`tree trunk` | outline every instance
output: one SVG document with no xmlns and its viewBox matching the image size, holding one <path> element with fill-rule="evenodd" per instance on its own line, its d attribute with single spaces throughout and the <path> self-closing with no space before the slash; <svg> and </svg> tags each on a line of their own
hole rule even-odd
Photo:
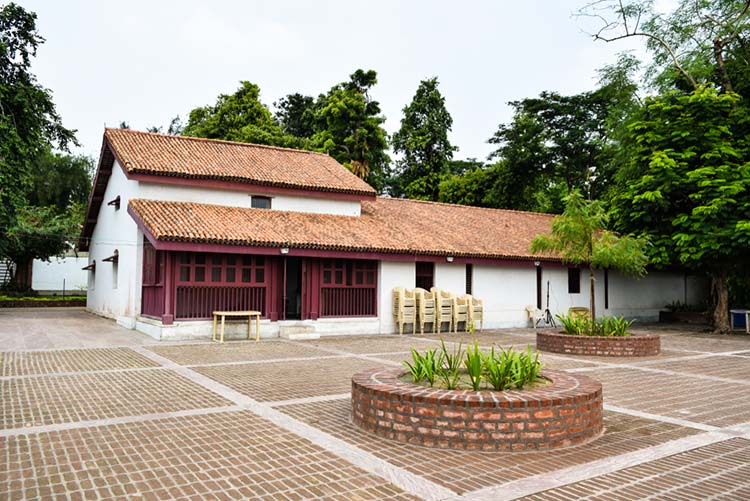
<svg viewBox="0 0 750 501">
<path fill-rule="evenodd" d="M 726 93 L 730 93 L 734 92 L 732 84 L 727 72 L 722 52 L 724 48 L 725 42 L 719 38 L 716 38 L 713 43 L 713 51 L 721 83 Z"/>
<path fill-rule="evenodd" d="M 15 261 L 15 271 L 12 282 L 15 290 L 26 290 L 31 289 L 32 280 L 33 260 L 28 258 L 22 258 Z"/>
<path fill-rule="evenodd" d="M 726 334 L 730 332 L 728 293 L 726 275 L 726 271 L 719 271 L 711 274 L 711 287 L 715 302 L 713 316 L 713 326 L 716 333 Z"/>
<path fill-rule="evenodd" d="M 596 318 L 595 301 L 595 276 L 593 268 L 589 268 L 590 272 L 590 313 L 592 322 L 595 322 Z"/>
</svg>

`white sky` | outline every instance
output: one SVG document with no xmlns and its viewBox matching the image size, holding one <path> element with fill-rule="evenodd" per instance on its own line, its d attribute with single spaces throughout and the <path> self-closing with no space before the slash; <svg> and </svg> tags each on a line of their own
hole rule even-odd
<svg viewBox="0 0 750 501">
<path fill-rule="evenodd" d="M 343 81 L 357 68 L 377 70 L 379 81 L 371 95 L 381 103 L 389 134 L 399 128 L 402 108 L 410 101 L 421 79 L 437 76 L 454 123 L 451 141 L 460 149 L 454 158 L 485 157 L 493 149 L 486 142 L 499 123 L 509 121 L 512 112 L 506 102 L 536 95 L 546 89 L 568 94 L 594 89 L 597 69 L 614 62 L 617 52 L 641 46 L 638 40 L 604 45 L 583 33 L 584 21 L 570 16 L 586 0 L 406 1 L 385 0 L 275 1 L 182 0 L 178 2 L 133 0 L 123 2 L 64 0 L 20 0 L 20 4 L 38 14 L 38 30 L 46 39 L 32 68 L 42 85 L 52 90 L 54 99 L 66 127 L 77 129 L 82 153 L 98 157 L 104 125 L 115 126 L 124 120 L 140 131 L 151 125 L 166 125 L 178 113 L 185 119 L 191 108 L 213 103 L 219 93 L 233 93 L 243 79 L 260 85 L 262 101 L 268 105 L 291 92 L 316 95 Z"/>
</svg>

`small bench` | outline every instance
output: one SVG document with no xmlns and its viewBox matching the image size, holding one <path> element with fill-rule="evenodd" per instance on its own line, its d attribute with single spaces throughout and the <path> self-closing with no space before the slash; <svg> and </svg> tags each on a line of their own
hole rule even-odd
<svg viewBox="0 0 750 501">
<path fill-rule="evenodd" d="M 260 340 L 260 321 L 261 311 L 213 311 L 213 323 L 212 342 L 217 340 L 216 334 L 218 317 L 221 317 L 221 325 L 219 342 L 224 343 L 224 337 L 225 317 L 248 317 L 248 322 L 247 339 L 251 339 L 251 331 L 252 319 L 255 318 L 256 342 Z"/>
</svg>

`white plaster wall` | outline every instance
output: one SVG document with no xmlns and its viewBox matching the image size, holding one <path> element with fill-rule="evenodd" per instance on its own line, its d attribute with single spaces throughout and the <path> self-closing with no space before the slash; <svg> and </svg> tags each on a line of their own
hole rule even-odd
<svg viewBox="0 0 750 501">
<path fill-rule="evenodd" d="M 466 290 L 466 274 L 465 276 L 466 265 L 464 264 L 441 262 L 436 262 L 434 272 L 434 286 L 457 295 L 465 294 Z"/>
<path fill-rule="evenodd" d="M 620 273 L 611 271 L 609 275 L 609 301 L 610 309 L 606 310 L 607 315 L 621 315 L 628 318 L 646 321 L 658 321 L 658 312 L 665 309 L 665 305 L 677 301 L 683 302 L 687 292 L 690 297 L 689 286 L 686 292 L 685 274 L 669 272 L 651 272 L 645 277 L 640 279 L 624 276 Z M 600 302 L 603 304 L 603 297 Z"/>
<path fill-rule="evenodd" d="M 83 292 L 87 289 L 88 283 L 87 271 L 82 270 L 88 263 L 88 258 L 83 256 L 79 257 L 71 256 L 67 256 L 62 258 L 51 258 L 50 261 L 36 260 L 33 261 L 32 281 L 32 288 L 37 291 L 59 292 L 65 290 L 66 295 L 70 293 Z"/>
<path fill-rule="evenodd" d="M 378 313 L 380 321 L 379 333 L 393 333 L 397 331 L 397 327 L 393 317 L 392 300 L 392 291 L 394 287 L 414 288 L 416 279 L 416 271 L 414 262 L 397 262 L 381 261 L 379 265 L 378 287 L 379 291 L 378 306 Z"/>
<path fill-rule="evenodd" d="M 527 314 L 524 307 L 536 303 L 536 270 L 532 267 L 497 266 L 476 264 L 473 267 L 473 295 L 484 300 L 484 317 L 483 328 L 521 327 L 527 325 Z"/>
<path fill-rule="evenodd" d="M 340 200 L 307 196 L 298 196 L 271 194 L 260 191 L 256 193 L 249 193 L 245 191 L 235 191 L 196 187 L 140 182 L 139 198 L 200 203 L 251 208 L 251 201 L 252 195 L 267 196 L 272 198 L 271 206 L 272 210 L 276 210 L 354 216 L 359 216 L 361 207 L 360 202 L 356 200 Z"/>
<path fill-rule="evenodd" d="M 99 314 L 116 319 L 119 324 L 129 328 L 135 327 L 135 319 L 140 309 L 140 293 L 142 242 L 137 226 L 127 211 L 128 200 L 138 197 L 138 182 L 128 180 L 116 162 L 115 162 L 104 196 L 104 201 L 101 207 L 89 250 L 89 263 L 96 261 L 95 282 L 93 288 L 89 287 L 87 302 L 87 308 Z M 113 264 L 101 260 L 113 254 L 116 248 L 119 252 L 118 275 L 117 287 L 113 283 Z M 120 210 L 106 203 L 119 195 L 121 200 Z"/>
</svg>

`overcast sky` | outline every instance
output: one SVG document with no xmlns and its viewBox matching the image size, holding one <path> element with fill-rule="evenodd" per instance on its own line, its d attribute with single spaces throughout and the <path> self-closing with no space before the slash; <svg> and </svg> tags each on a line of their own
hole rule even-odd
<svg viewBox="0 0 750 501">
<path fill-rule="evenodd" d="M 130 0 L 124 2 L 60 0 L 20 0 L 20 4 L 38 14 L 38 30 L 47 39 L 32 66 L 41 84 L 53 91 L 54 100 L 66 126 L 78 130 L 81 152 L 98 157 L 104 127 L 127 121 L 134 130 L 168 123 L 177 113 L 184 118 L 192 108 L 214 102 L 218 93 L 232 93 L 243 79 L 260 85 L 262 102 L 268 104 L 293 91 L 317 96 L 359 68 L 377 70 L 378 82 L 371 95 L 381 103 L 389 134 L 399 128 L 402 108 L 411 100 L 420 80 L 436 75 L 454 122 L 451 140 L 460 149 L 455 158 L 485 158 L 492 149 L 486 142 L 499 124 L 512 118 L 507 102 L 533 96 L 546 89 L 568 94 L 595 88 L 597 69 L 614 61 L 618 52 L 639 47 L 639 42 L 608 44 L 593 41 L 582 31 L 588 27 L 571 15 L 585 0 L 376 1 L 253 1 L 183 0 L 178 2 Z"/>
</svg>

